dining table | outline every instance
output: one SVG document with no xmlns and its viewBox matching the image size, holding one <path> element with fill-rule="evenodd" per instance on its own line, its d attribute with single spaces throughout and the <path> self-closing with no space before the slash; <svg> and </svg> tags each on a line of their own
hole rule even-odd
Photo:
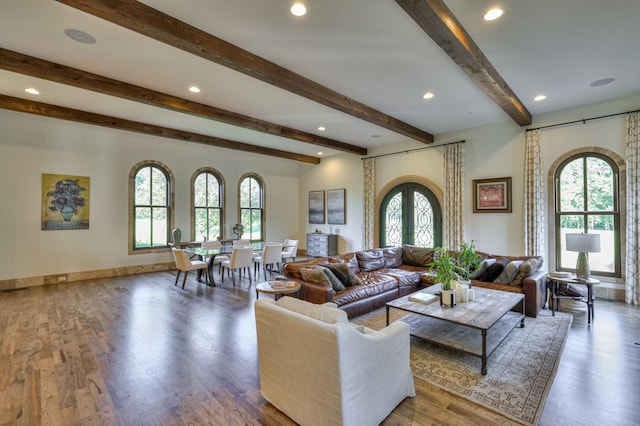
<svg viewBox="0 0 640 426">
<path fill-rule="evenodd" d="M 234 246 L 230 244 L 226 244 L 216 248 L 188 247 L 184 250 L 192 256 L 198 256 L 203 260 L 207 259 L 208 266 L 207 271 L 210 286 L 216 286 L 213 273 L 214 264 L 215 258 L 219 255 L 226 255 L 230 256 L 233 252 Z M 256 242 L 250 244 L 255 254 L 262 252 L 266 243 L 262 242 Z M 202 270 L 198 270 L 197 277 L 198 281 L 202 281 Z"/>
</svg>

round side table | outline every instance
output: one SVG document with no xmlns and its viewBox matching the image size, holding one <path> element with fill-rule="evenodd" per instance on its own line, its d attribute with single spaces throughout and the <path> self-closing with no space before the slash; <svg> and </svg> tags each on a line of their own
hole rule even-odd
<svg viewBox="0 0 640 426">
<path fill-rule="evenodd" d="M 551 301 L 552 315 L 555 316 L 555 311 L 559 309 L 559 299 L 568 298 L 581 301 L 587 303 L 587 322 L 590 326 L 594 318 L 594 310 L 595 298 L 593 294 L 593 286 L 600 284 L 599 280 L 591 278 L 584 280 L 574 276 L 562 277 L 553 276 L 549 273 L 548 280 L 551 286 Z M 566 284 L 587 286 L 587 297 L 571 296 L 563 296 L 559 294 L 559 284 Z"/>
<path fill-rule="evenodd" d="M 281 280 L 279 281 L 269 281 L 263 282 L 256 284 L 256 299 L 260 298 L 259 297 L 259 293 L 272 294 L 277 301 L 281 297 L 286 294 L 290 294 L 297 293 L 298 298 L 301 287 L 300 283 L 293 281 L 287 281 Z M 287 283 L 294 283 L 294 286 L 288 286 Z M 283 286 L 279 286 L 273 287 L 276 283 Z"/>
</svg>

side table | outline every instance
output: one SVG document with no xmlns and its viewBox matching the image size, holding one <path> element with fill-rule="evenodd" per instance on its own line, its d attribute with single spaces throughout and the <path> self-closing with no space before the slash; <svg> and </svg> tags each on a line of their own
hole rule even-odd
<svg viewBox="0 0 640 426">
<path fill-rule="evenodd" d="M 552 315 L 555 316 L 556 309 L 559 309 L 559 299 L 571 299 L 581 301 L 587 304 L 588 325 L 591 325 L 594 318 L 594 306 L 595 298 L 593 294 L 593 286 L 600 284 L 599 280 L 591 278 L 587 279 L 579 279 L 575 276 L 565 277 L 558 277 L 550 275 L 548 277 L 548 281 L 551 287 L 551 301 Z M 587 298 L 579 296 L 565 296 L 559 295 L 558 289 L 560 283 L 575 285 L 582 285 L 587 287 Z"/>
<path fill-rule="evenodd" d="M 273 294 L 276 300 L 277 300 L 285 294 L 290 294 L 297 293 L 298 298 L 301 287 L 300 283 L 293 281 L 287 281 L 281 280 L 279 281 L 267 281 L 256 284 L 256 299 L 260 298 L 258 293 Z M 281 283 L 285 285 L 281 287 L 279 286 L 275 287 L 275 288 L 271 285 L 276 283 L 280 284 Z M 292 287 L 286 286 L 287 282 L 292 282 L 296 284 Z"/>
</svg>

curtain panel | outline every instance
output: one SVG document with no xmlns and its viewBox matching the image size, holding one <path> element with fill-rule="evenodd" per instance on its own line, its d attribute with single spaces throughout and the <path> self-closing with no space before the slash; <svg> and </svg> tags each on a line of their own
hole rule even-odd
<svg viewBox="0 0 640 426">
<path fill-rule="evenodd" d="M 626 153 L 627 169 L 627 210 L 626 243 L 625 288 L 625 302 L 629 304 L 633 304 L 637 305 L 640 300 L 640 266 L 638 257 L 640 245 L 640 112 L 634 112 L 627 115 L 626 121 L 627 127 Z"/>
<path fill-rule="evenodd" d="M 362 237 L 362 250 L 366 250 L 374 248 L 375 238 L 375 195 L 376 191 L 375 184 L 375 158 L 363 159 L 363 174 L 364 178 L 363 191 L 363 214 Z"/>
<path fill-rule="evenodd" d="M 444 176 L 445 182 L 443 216 L 443 244 L 452 250 L 456 250 L 464 241 L 464 229 L 465 225 L 464 218 L 465 207 L 464 198 L 464 143 L 456 143 L 445 146 L 444 161 Z"/>
<path fill-rule="evenodd" d="M 530 256 L 544 256 L 544 205 L 543 180 L 541 162 L 540 137 L 540 129 L 526 132 L 524 183 L 524 233 L 525 255 Z"/>
</svg>

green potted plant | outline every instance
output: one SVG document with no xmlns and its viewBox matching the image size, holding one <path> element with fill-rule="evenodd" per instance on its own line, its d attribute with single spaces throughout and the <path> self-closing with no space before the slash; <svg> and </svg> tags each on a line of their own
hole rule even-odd
<svg viewBox="0 0 640 426">
<path fill-rule="evenodd" d="M 481 260 L 481 256 L 475 252 L 475 243 L 473 239 L 469 244 L 464 242 L 461 244 L 457 258 L 458 273 L 462 279 L 468 282 L 470 288 L 470 274 L 474 271 Z"/>
<path fill-rule="evenodd" d="M 441 284 L 441 304 L 452 307 L 456 305 L 455 293 L 453 287 L 456 280 L 460 278 L 459 273 L 458 275 L 459 267 L 456 261 L 451 255 L 446 247 L 438 247 L 435 251 L 433 260 L 429 266 L 431 271 L 435 272 L 436 282 Z"/>
</svg>

